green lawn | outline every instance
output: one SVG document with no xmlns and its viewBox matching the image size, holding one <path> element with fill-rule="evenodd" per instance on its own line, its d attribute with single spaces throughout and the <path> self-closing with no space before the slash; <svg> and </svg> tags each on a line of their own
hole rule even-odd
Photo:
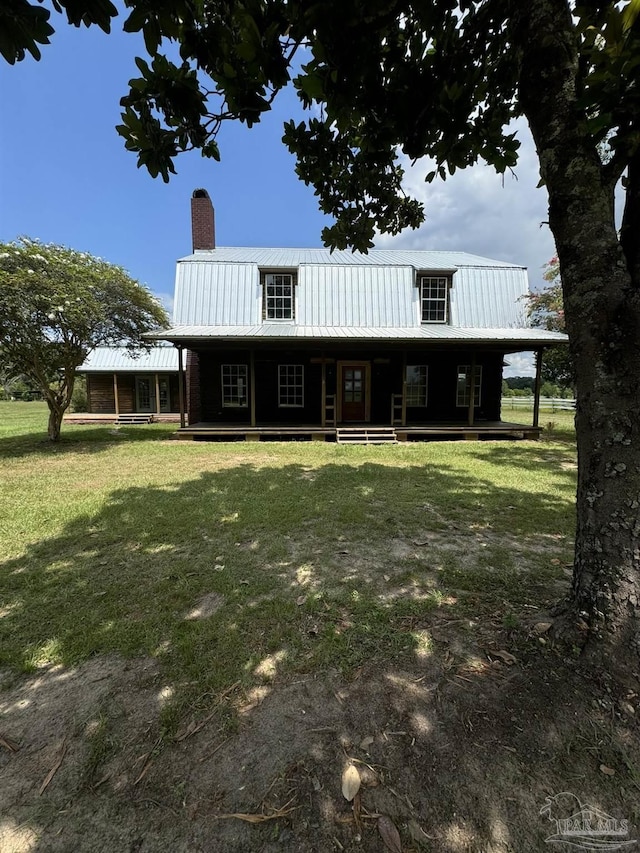
<svg viewBox="0 0 640 853">
<path fill-rule="evenodd" d="M 524 614 L 557 598 L 565 581 L 564 565 L 570 560 L 574 522 L 575 456 L 568 423 L 555 426 L 551 438 L 536 442 L 433 442 L 381 447 L 347 447 L 316 443 L 197 443 L 168 441 L 174 426 L 125 427 L 65 425 L 59 446 L 46 443 L 46 410 L 41 403 L 0 403 L 0 666 L 20 673 L 52 662 L 73 665 L 101 653 L 157 657 L 173 690 L 173 701 L 164 712 L 166 725 L 173 730 L 186 705 L 207 707 L 207 695 L 240 681 L 248 686 L 327 667 L 347 671 L 366 661 L 420 656 L 430 647 L 429 618 L 436 611 L 461 619 L 494 618 L 515 625 Z"/>
</svg>

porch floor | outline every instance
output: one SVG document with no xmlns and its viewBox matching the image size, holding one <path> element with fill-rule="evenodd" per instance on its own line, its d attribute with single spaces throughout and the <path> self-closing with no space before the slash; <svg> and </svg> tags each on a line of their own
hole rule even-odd
<svg viewBox="0 0 640 853">
<path fill-rule="evenodd" d="M 67 412 L 63 418 L 64 422 L 71 423 L 84 424 L 115 423 L 118 416 L 114 413 L 98 413 L 76 412 Z M 159 413 L 127 413 L 121 412 L 123 416 L 131 414 L 140 414 L 147 415 L 152 417 L 153 422 L 176 423 L 180 423 L 180 413 L 165 412 Z"/>
<path fill-rule="evenodd" d="M 299 440 L 336 441 L 336 426 L 324 427 L 313 425 L 272 425 L 220 424 L 208 422 L 198 422 L 177 430 L 174 438 L 186 440 L 243 440 L 252 441 L 285 439 Z M 472 426 L 451 422 L 444 422 L 394 427 L 398 441 L 425 440 L 442 439 L 446 438 L 476 440 L 494 438 L 538 439 L 542 429 L 531 425 L 501 421 L 482 421 Z M 338 424 L 339 429 L 351 429 L 355 430 L 389 428 L 389 424 L 347 424 Z"/>
</svg>

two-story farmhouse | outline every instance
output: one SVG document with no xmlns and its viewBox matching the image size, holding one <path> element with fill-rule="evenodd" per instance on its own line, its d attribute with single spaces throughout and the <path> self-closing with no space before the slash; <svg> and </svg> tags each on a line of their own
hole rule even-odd
<svg viewBox="0 0 640 853">
<path fill-rule="evenodd" d="M 284 435 L 335 437 L 337 431 L 350 429 L 373 436 L 375 428 L 393 429 L 400 438 L 436 435 L 537 434 L 537 429 L 502 422 L 500 408 L 503 363 L 509 352 L 536 351 L 565 340 L 565 336 L 528 326 L 526 314 L 527 274 L 524 267 L 458 252 L 379 250 L 365 254 L 317 249 L 216 248 L 213 206 L 205 190 L 195 190 L 192 200 L 193 253 L 177 262 L 173 327 L 154 336 L 178 347 L 183 435 L 196 437 L 233 436 L 255 438 Z"/>
</svg>

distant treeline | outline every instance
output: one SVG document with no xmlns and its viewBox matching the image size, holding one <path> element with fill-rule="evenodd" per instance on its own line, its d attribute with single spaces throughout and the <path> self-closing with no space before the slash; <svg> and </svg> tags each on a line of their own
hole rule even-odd
<svg viewBox="0 0 640 853">
<path fill-rule="evenodd" d="M 504 378 L 502 385 L 502 395 L 506 397 L 513 396 L 533 396 L 534 392 L 535 380 L 533 377 L 516 376 Z M 558 385 L 551 382 L 547 381 L 542 383 L 541 388 L 541 397 L 553 398 L 572 399 L 574 395 L 572 389 L 567 387 Z"/>
</svg>

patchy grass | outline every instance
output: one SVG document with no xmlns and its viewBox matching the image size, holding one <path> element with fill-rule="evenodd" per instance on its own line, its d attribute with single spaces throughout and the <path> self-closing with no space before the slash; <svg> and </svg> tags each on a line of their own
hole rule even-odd
<svg viewBox="0 0 640 853">
<path fill-rule="evenodd" d="M 53 448 L 34 436 L 30 422 L 20 438 L 14 407 L 35 420 L 43 408 L 37 404 L 4 404 L 9 413 L 4 448 L 1 525 L 3 564 L 0 664 L 27 672 L 52 664 L 76 665 L 99 653 L 156 657 L 173 687 L 173 699 L 163 713 L 173 721 L 202 694 L 221 690 L 241 677 L 243 683 L 270 681 L 283 674 L 331 667 L 346 671 L 372 660 L 411 656 L 419 645 L 412 624 L 435 609 L 475 618 L 488 610 L 543 606 L 557 595 L 571 547 L 574 484 L 573 453 L 559 443 L 440 443 L 368 448 L 303 443 L 230 445 L 157 441 L 167 436 L 167 427 L 66 427 L 63 443 Z M 218 605 L 200 619 L 198 603 L 214 594 Z"/>
<path fill-rule="evenodd" d="M 30 853 L 115 849 L 181 853 L 202 849 L 308 853 L 319 850 L 380 851 L 381 841 L 366 813 L 360 825 L 340 794 L 340 777 L 347 761 L 370 774 L 361 799 L 367 813 L 392 815 L 407 851 L 543 850 L 552 825 L 538 814 L 547 794 L 571 790 L 620 818 L 638 819 L 637 691 L 621 699 L 604 672 L 595 679 L 564 658 L 533 627 L 567 588 L 574 525 L 575 455 L 568 428 L 533 442 L 440 442 L 382 447 L 346 447 L 316 443 L 195 443 L 168 441 L 173 427 L 64 426 L 59 446 L 45 442 L 46 412 L 41 404 L 0 404 L 0 734 L 10 746 L 0 745 L 0 848 Z M 259 815 L 260 825 L 229 817 L 237 813 Z M 53 767 L 57 769 L 42 797 L 37 793 Z"/>
</svg>

